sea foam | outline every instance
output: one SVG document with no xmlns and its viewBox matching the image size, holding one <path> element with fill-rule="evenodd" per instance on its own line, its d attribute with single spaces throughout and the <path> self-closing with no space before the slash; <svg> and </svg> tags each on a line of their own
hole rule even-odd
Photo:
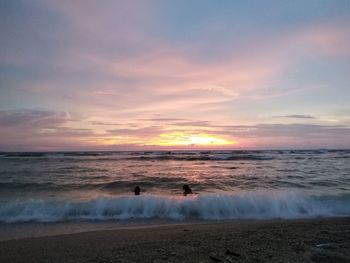
<svg viewBox="0 0 350 263">
<path fill-rule="evenodd" d="M 195 219 L 202 220 L 256 219 L 266 219 L 281 218 L 285 219 L 319 217 L 350 216 L 350 195 L 309 196 L 298 192 L 267 191 L 257 192 L 253 191 L 239 194 L 214 194 L 196 195 L 188 197 L 176 197 L 149 195 L 137 196 L 101 197 L 86 201 L 71 201 L 63 200 L 57 201 L 35 200 L 0 202 L 0 222 L 25 222 L 29 221 L 46 222 L 74 221 L 85 220 L 121 220 L 140 219 L 191 220 Z"/>
</svg>

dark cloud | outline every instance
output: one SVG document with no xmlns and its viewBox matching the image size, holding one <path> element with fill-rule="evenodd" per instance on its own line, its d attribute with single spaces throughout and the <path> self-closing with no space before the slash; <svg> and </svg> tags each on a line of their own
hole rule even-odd
<svg viewBox="0 0 350 263">
<path fill-rule="evenodd" d="M 221 130 L 214 131 L 213 133 L 218 134 L 230 135 L 237 138 L 242 137 L 262 138 L 271 137 L 294 137 L 298 138 L 313 137 L 334 137 L 334 138 L 342 136 L 350 137 L 350 127 L 346 126 L 338 125 L 327 125 L 305 124 L 257 124 L 259 125 L 235 126 L 222 126 Z"/>
<path fill-rule="evenodd" d="M 310 115 L 300 115 L 296 114 L 294 115 L 287 115 L 277 116 L 273 116 L 273 118 L 289 118 L 304 119 L 315 119 L 315 117 Z"/>
<path fill-rule="evenodd" d="M 141 121 L 159 122 L 171 122 L 184 121 L 187 119 L 177 118 L 147 118 L 143 119 L 138 119 Z"/>
<path fill-rule="evenodd" d="M 6 139 L 12 138 L 16 138 L 19 140 L 34 138 L 58 138 L 79 137 L 83 138 L 85 137 L 96 136 L 91 129 L 69 127 L 70 122 L 79 122 L 80 120 L 71 117 L 68 113 L 64 112 L 45 111 L 39 110 L 25 109 L 23 110 L 14 110 L 0 111 L 0 127 L 4 131 L 0 134 L 6 135 Z"/>
<path fill-rule="evenodd" d="M 140 119 L 140 121 L 145 121 L 156 122 L 164 124 L 172 125 L 177 126 L 195 126 L 199 127 L 208 126 L 214 127 L 213 126 L 211 121 L 193 120 L 186 119 L 180 118 L 150 118 L 148 119 Z"/>
<path fill-rule="evenodd" d="M 163 131 L 161 127 L 157 126 L 148 126 L 150 127 L 145 127 L 141 128 L 133 129 L 124 128 L 120 129 L 107 130 L 108 133 L 112 135 L 119 136 L 131 136 L 150 137 L 156 136 L 158 135 Z"/>
<path fill-rule="evenodd" d="M 58 128 L 50 130 L 44 131 L 39 132 L 40 135 L 48 137 L 62 138 L 69 137 L 81 137 L 81 138 L 94 136 L 95 137 L 99 136 L 92 131 L 93 130 L 87 129 L 81 129 L 65 127 L 58 127 Z"/>
<path fill-rule="evenodd" d="M 94 125 L 110 126 L 115 126 L 119 124 L 115 123 L 105 122 L 97 121 L 91 121 L 90 123 Z"/>
<path fill-rule="evenodd" d="M 180 126 L 189 126 L 206 127 L 212 127 L 212 122 L 210 121 L 181 121 L 183 122 L 179 122 L 175 123 L 175 125 Z"/>
<path fill-rule="evenodd" d="M 45 127 L 50 128 L 48 127 L 53 127 L 64 124 L 70 120 L 69 114 L 65 112 L 59 112 L 36 110 L 26 109 L 24 110 L 6 110 L 0 111 L 0 125 L 7 127 L 20 126 L 24 126 L 40 127 L 44 128 Z"/>
</svg>

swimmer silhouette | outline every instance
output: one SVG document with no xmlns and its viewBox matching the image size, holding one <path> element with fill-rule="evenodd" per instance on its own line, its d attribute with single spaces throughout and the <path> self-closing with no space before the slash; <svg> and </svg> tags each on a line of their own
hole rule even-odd
<svg viewBox="0 0 350 263">
<path fill-rule="evenodd" d="M 183 195 L 186 196 L 189 194 L 192 194 L 192 191 L 190 187 L 188 187 L 190 186 L 186 184 L 184 185 L 183 186 L 183 191 L 184 189 Z"/>
<path fill-rule="evenodd" d="M 134 194 L 136 195 L 140 195 L 141 188 L 138 186 L 137 185 L 134 189 Z"/>
</svg>

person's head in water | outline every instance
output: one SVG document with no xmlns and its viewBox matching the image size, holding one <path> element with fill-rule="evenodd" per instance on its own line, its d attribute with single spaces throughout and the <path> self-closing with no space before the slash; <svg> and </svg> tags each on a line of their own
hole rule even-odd
<svg viewBox="0 0 350 263">
<path fill-rule="evenodd" d="M 134 194 L 136 195 L 140 195 L 141 188 L 138 186 L 137 185 L 134 189 Z"/>
<path fill-rule="evenodd" d="M 188 187 L 190 186 L 186 184 L 184 185 L 183 186 L 183 191 L 184 189 L 183 195 L 185 196 L 189 194 L 192 194 L 192 191 L 190 187 Z"/>
</svg>

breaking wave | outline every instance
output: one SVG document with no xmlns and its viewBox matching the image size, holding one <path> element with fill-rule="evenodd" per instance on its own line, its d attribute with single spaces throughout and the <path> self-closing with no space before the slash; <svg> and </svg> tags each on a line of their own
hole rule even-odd
<svg viewBox="0 0 350 263">
<path fill-rule="evenodd" d="M 77 221 L 84 220 L 123 220 L 140 219 L 191 220 L 195 219 L 202 220 L 252 219 L 266 219 L 281 218 L 286 219 L 316 217 L 350 216 L 350 194 L 321 196 L 309 196 L 296 192 L 248 192 L 236 195 L 222 194 L 195 195 L 190 197 L 171 197 L 150 195 L 134 196 L 102 197 L 86 201 L 61 201 L 36 200 L 0 202 L 0 222 L 12 223 L 33 221 L 42 222 Z"/>
</svg>

